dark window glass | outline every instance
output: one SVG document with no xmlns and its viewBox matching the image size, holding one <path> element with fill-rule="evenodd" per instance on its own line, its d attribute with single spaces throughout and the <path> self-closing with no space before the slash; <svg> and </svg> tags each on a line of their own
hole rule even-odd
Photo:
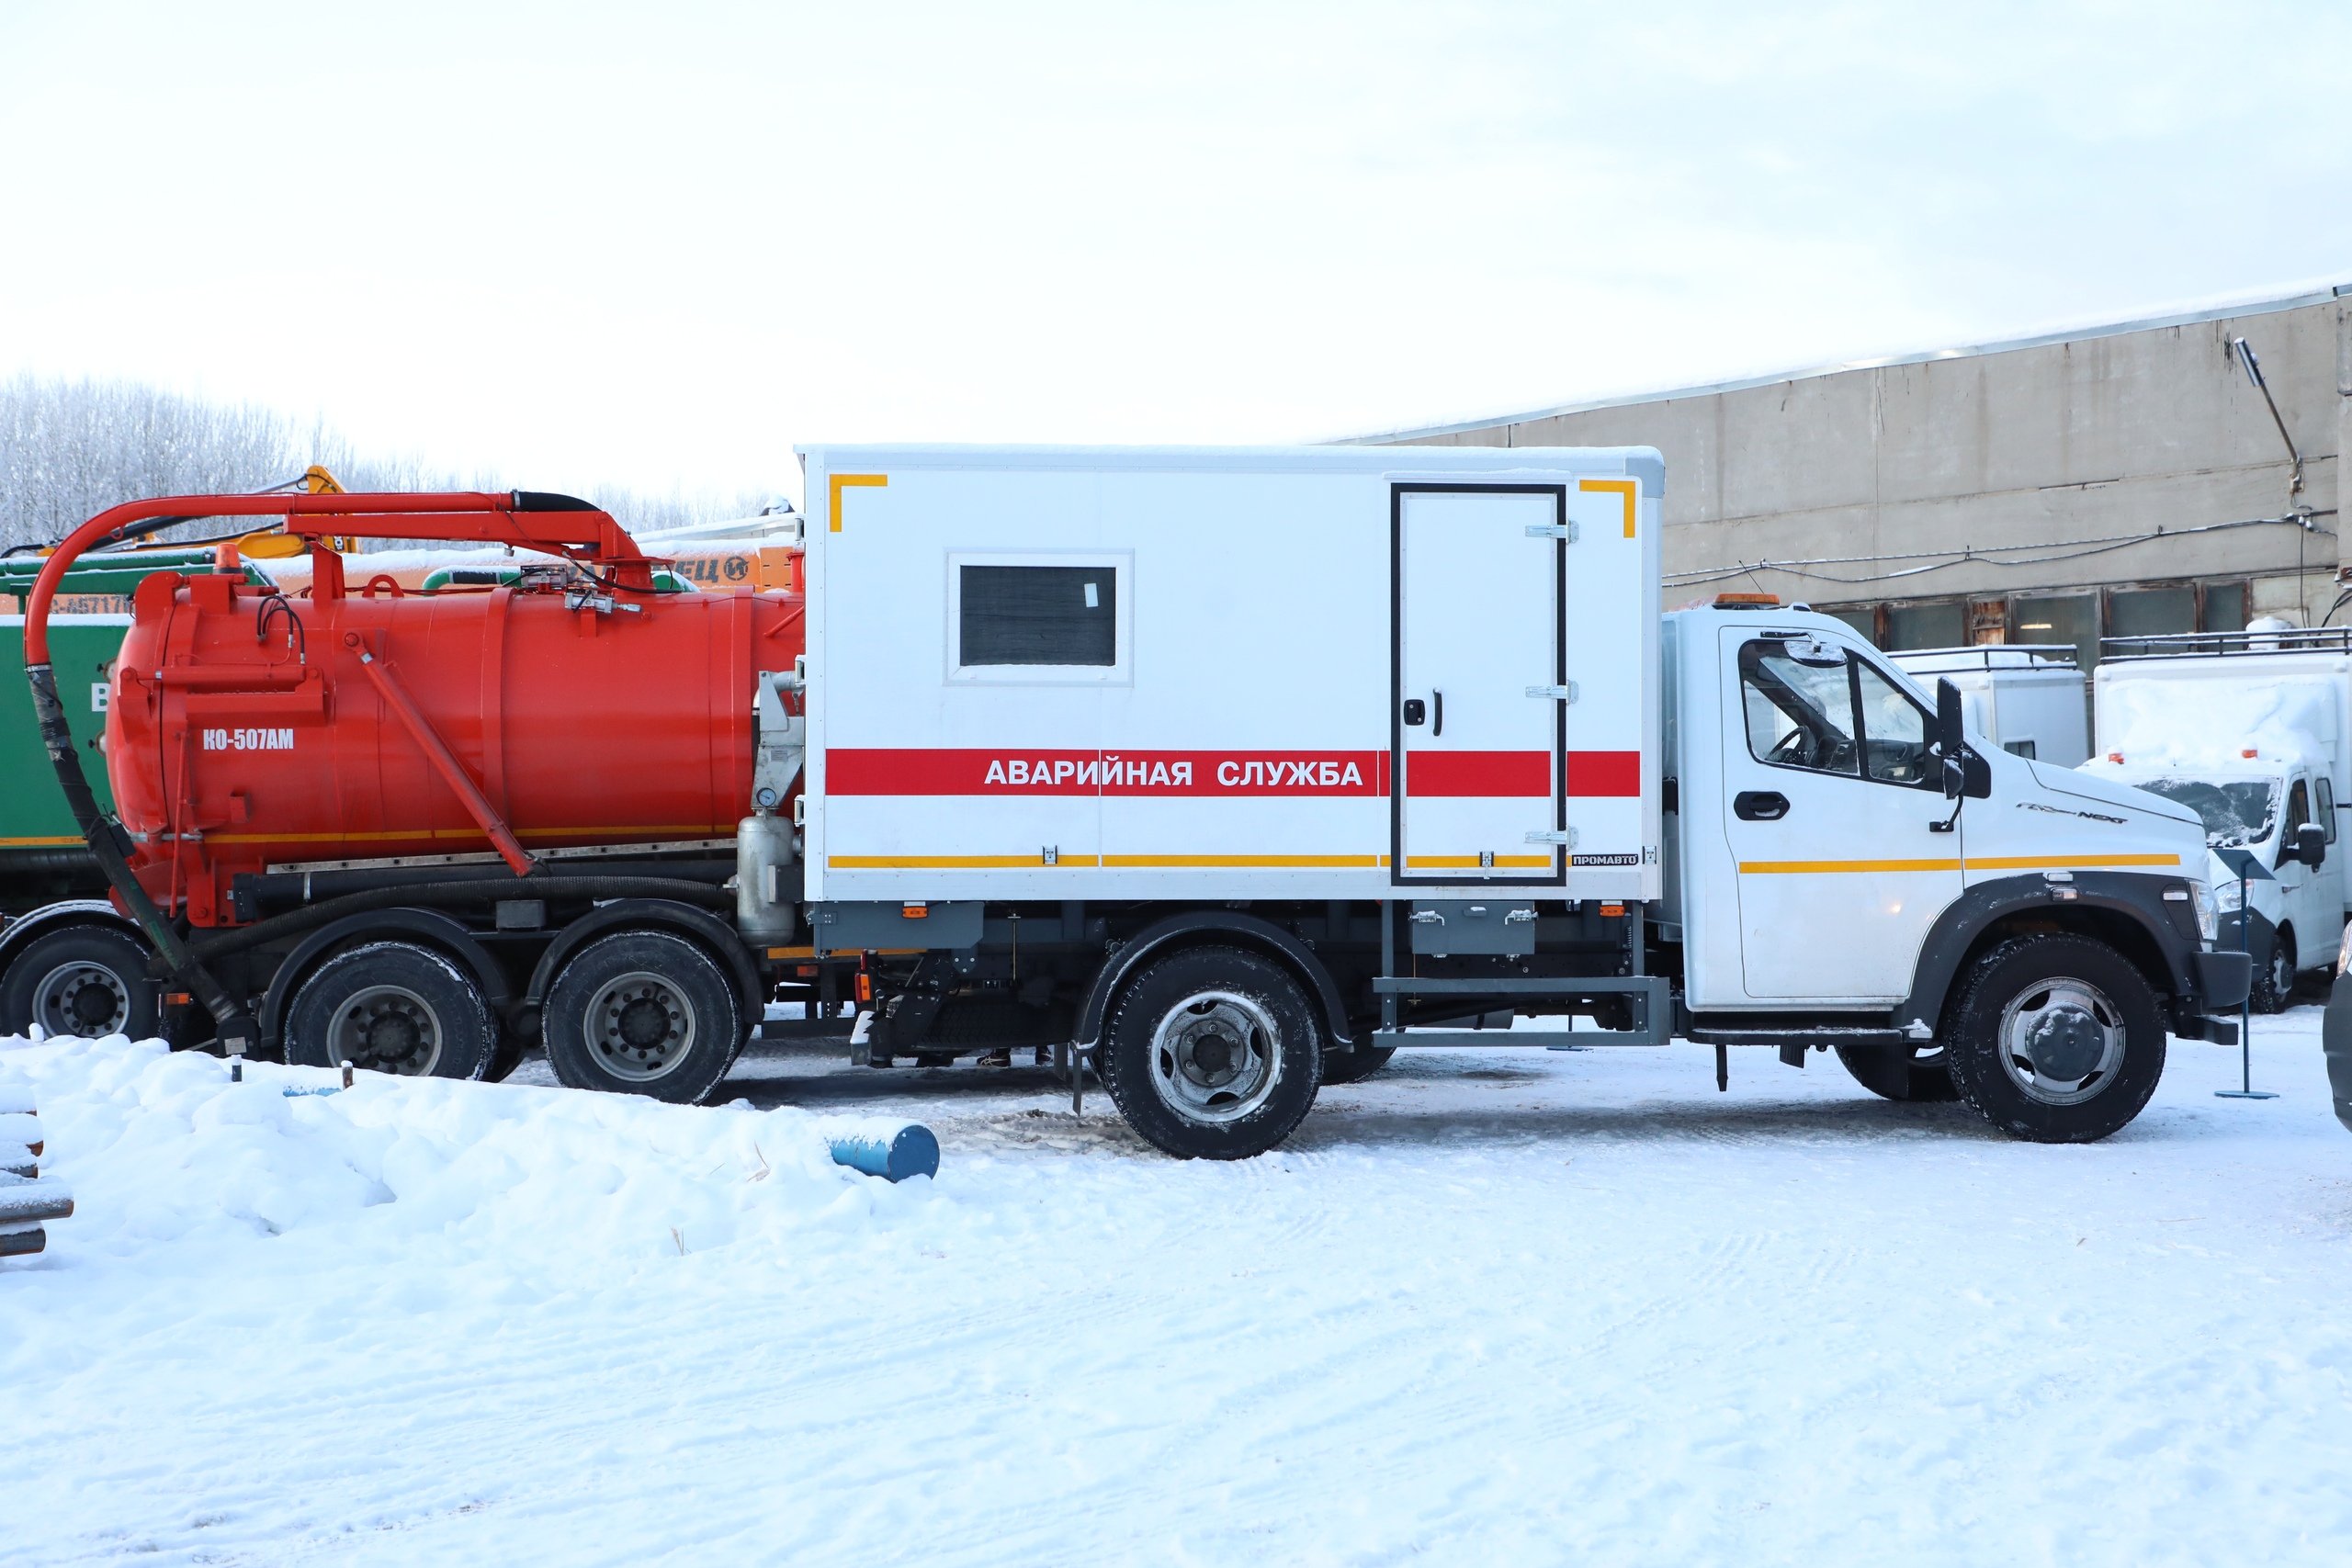
<svg viewBox="0 0 2352 1568">
<path fill-rule="evenodd" d="M 2337 838 L 2336 807 L 2330 778 L 2321 774 L 2315 781 L 2319 818 L 2324 830 L 2326 842 L 2334 843 Z"/>
<path fill-rule="evenodd" d="M 1967 644 L 1964 606 L 1956 601 L 1948 603 L 1893 606 L 1890 610 L 1888 646 L 1893 650 L 1951 648 Z"/>
<path fill-rule="evenodd" d="M 2195 592 L 2188 587 L 2165 589 L 2116 591 L 2111 596 L 2112 621 L 2106 635 L 2115 637 L 2167 636 L 2195 631 Z"/>
<path fill-rule="evenodd" d="M 1875 644 L 1875 610 L 1870 606 L 1826 609 L 1824 613 L 1847 624 L 1865 639 Z"/>
<path fill-rule="evenodd" d="M 2028 645 L 2070 644 L 2075 647 L 2079 667 L 2087 671 L 2096 667 L 2099 655 L 2097 598 L 2089 594 L 2041 598 L 2020 598 L 2015 601 L 2010 640 Z"/>
<path fill-rule="evenodd" d="M 2246 585 L 2242 582 L 2208 584 L 2205 591 L 2205 625 L 2199 629 L 2211 632 L 2243 631 L 2246 624 Z"/>
<path fill-rule="evenodd" d="M 1111 566 L 960 566 L 958 660 L 964 667 L 1021 665 L 1113 667 L 1116 664 L 1115 573 Z"/>
</svg>

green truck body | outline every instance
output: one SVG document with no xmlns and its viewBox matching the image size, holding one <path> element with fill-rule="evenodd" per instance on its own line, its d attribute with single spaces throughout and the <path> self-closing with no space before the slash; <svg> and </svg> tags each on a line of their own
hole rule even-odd
<svg viewBox="0 0 2352 1568">
<path fill-rule="evenodd" d="M 43 561 L 36 556 L 0 561 L 0 604 L 17 613 L 0 615 L 0 917 L 12 916 L 55 899 L 102 895 L 106 886 L 67 807 L 36 725 L 24 665 L 23 604 Z M 88 750 L 85 769 L 102 809 L 112 809 L 107 770 L 92 744 L 103 732 L 110 669 L 130 626 L 127 597 L 144 578 L 163 570 L 209 571 L 212 550 L 182 548 L 87 558 L 68 571 L 59 602 L 77 605 L 118 600 L 119 612 L 52 614 L 50 625 L 51 660 L 75 740 Z M 248 581 L 266 581 L 248 565 Z"/>
</svg>

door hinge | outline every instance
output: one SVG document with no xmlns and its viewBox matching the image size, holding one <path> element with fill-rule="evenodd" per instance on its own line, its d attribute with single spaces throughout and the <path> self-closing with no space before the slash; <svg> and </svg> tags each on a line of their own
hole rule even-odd
<svg viewBox="0 0 2352 1568">
<path fill-rule="evenodd" d="M 1527 697 L 1547 700 L 1556 700 L 1573 704 L 1577 700 L 1577 684 L 1572 681 L 1563 684 L 1550 685 L 1531 685 L 1525 689 Z"/>
<path fill-rule="evenodd" d="M 1571 828 L 1564 829 L 1530 831 L 1525 836 L 1525 842 L 1532 844 L 1559 845 L 1573 848 L 1577 841 L 1577 830 Z"/>
<path fill-rule="evenodd" d="M 1527 525 L 1525 531 L 1527 536 L 1541 538 L 1556 538 L 1570 543 L 1577 542 L 1579 536 L 1577 525 L 1572 521 L 1563 525 Z"/>
</svg>

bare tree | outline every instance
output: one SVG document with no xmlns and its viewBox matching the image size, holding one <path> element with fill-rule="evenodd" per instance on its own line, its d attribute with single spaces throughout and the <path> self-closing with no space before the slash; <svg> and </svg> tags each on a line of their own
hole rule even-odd
<svg viewBox="0 0 2352 1568">
<path fill-rule="evenodd" d="M 213 402 L 127 381 L 58 380 L 20 377 L 0 385 L 0 547 L 51 543 L 99 511 L 128 499 L 176 494 L 251 492 L 283 484 L 319 462 L 350 491 L 501 490 L 507 481 L 481 474 L 462 476 L 413 457 L 363 453 L 320 420 L 305 430 L 283 414 L 253 405 Z M 684 491 L 654 496 L 622 486 L 596 485 L 586 495 L 627 526 L 650 532 L 756 514 L 771 499 L 763 494 Z"/>
</svg>

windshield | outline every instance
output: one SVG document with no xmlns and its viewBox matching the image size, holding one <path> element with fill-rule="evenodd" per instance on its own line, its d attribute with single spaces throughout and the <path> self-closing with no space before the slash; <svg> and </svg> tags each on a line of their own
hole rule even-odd
<svg viewBox="0 0 2352 1568">
<path fill-rule="evenodd" d="M 2269 838 L 2277 815 L 2278 789 L 2275 781 L 2255 780 L 2221 783 L 2184 778 L 2164 778 L 2132 782 L 2135 786 L 2194 809 L 2205 826 L 2210 848 L 2245 848 Z"/>
</svg>

